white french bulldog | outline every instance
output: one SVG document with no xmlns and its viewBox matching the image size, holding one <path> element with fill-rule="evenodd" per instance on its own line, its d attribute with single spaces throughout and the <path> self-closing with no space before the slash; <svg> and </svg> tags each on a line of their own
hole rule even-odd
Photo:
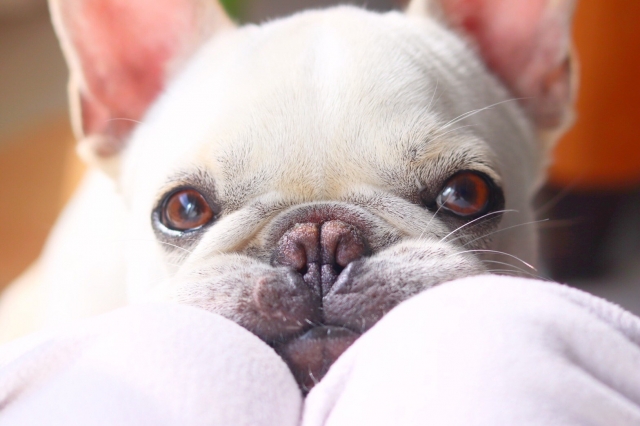
<svg viewBox="0 0 640 426">
<path fill-rule="evenodd" d="M 16 309 L 28 298 L 29 327 L 37 327 L 104 311 L 125 303 L 170 299 L 202 307 L 236 321 L 274 347 L 285 359 L 304 391 L 320 379 L 334 360 L 358 337 L 398 303 L 430 287 L 457 278 L 490 272 L 523 273 L 535 262 L 536 239 L 531 200 L 542 178 L 550 145 L 570 121 L 574 88 L 570 55 L 570 22 L 575 2 L 568 0 L 413 0 L 406 12 L 374 13 L 352 7 L 310 11 L 257 26 L 236 27 L 217 3 L 207 0 L 51 0 L 54 22 L 71 70 L 70 92 L 74 123 L 83 157 L 111 176 L 119 194 L 100 175 L 91 175 L 59 224 L 37 268 L 4 297 L 4 328 L 18 327 Z"/>
</svg>

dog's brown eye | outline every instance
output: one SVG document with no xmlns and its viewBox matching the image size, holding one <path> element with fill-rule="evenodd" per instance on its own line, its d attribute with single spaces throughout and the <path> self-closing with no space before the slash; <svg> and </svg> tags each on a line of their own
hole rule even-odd
<svg viewBox="0 0 640 426">
<path fill-rule="evenodd" d="M 490 204 L 491 196 L 491 186 L 483 176 L 473 172 L 462 172 L 455 175 L 448 180 L 436 200 L 438 208 L 442 208 L 462 217 L 469 217 L 478 215 L 486 212 Z"/>
<path fill-rule="evenodd" d="M 201 193 L 193 189 L 183 189 L 174 193 L 167 198 L 163 205 L 161 220 L 164 225 L 170 229 L 182 231 L 191 230 L 199 228 L 211 221 L 214 216 L 214 212 Z"/>
</svg>

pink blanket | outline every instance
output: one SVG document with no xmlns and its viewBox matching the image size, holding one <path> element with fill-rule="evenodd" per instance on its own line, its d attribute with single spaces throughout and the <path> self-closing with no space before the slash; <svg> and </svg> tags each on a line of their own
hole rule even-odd
<svg viewBox="0 0 640 426">
<path fill-rule="evenodd" d="M 285 364 L 267 345 L 241 327 L 221 317 L 191 307 L 172 305 L 146 305 L 130 306 L 65 329 L 43 333 L 4 346 L 0 351 L 0 425 L 377 425 L 551 425 L 640 425 L 640 320 L 609 303 L 567 287 L 523 279 L 487 276 L 469 278 L 441 285 L 399 305 L 351 347 L 304 400 Z"/>
</svg>

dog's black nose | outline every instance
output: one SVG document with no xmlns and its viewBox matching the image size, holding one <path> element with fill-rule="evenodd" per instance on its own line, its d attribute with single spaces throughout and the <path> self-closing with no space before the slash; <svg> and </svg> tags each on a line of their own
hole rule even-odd
<svg viewBox="0 0 640 426">
<path fill-rule="evenodd" d="M 368 254 L 369 248 L 360 231 L 353 225 L 337 220 L 333 220 L 322 223 L 304 223 L 296 224 L 283 235 L 279 241 L 273 256 L 273 265 L 278 266 L 286 266 L 292 268 L 303 276 L 305 282 L 317 292 L 320 298 L 329 291 L 342 270 L 350 263 Z"/>
</svg>

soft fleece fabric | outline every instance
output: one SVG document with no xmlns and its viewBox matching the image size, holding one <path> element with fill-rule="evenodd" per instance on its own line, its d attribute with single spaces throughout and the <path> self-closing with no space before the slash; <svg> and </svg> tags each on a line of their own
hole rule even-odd
<svg viewBox="0 0 640 426">
<path fill-rule="evenodd" d="M 0 425 L 299 425 L 308 426 L 331 425 L 640 425 L 640 320 L 608 302 L 563 286 L 518 278 L 487 276 L 469 278 L 441 285 L 399 305 L 359 340 L 338 361 L 304 401 L 284 363 L 268 346 L 239 326 L 223 318 L 191 307 L 168 305 L 131 306 L 57 333 L 34 336 L 5 346 L 0 354 Z"/>
</svg>

